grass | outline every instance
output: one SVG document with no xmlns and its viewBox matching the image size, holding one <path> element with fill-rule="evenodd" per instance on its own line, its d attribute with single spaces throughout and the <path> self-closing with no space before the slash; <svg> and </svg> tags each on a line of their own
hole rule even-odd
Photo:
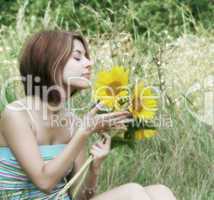
<svg viewBox="0 0 214 200">
<path fill-rule="evenodd" d="M 140 49 L 136 49 L 135 45 L 129 45 L 129 55 L 123 64 L 123 53 L 118 52 L 117 57 L 122 64 L 130 66 L 133 72 L 133 77 L 143 77 L 146 82 L 157 86 L 162 85 L 162 95 L 169 97 L 172 103 L 168 103 L 167 98 L 163 98 L 161 114 L 165 122 L 164 126 L 159 128 L 160 135 L 156 138 L 145 141 L 137 146 L 134 150 L 130 150 L 126 147 L 113 151 L 111 156 L 106 162 L 101 179 L 100 191 L 104 191 L 115 186 L 131 181 L 135 181 L 145 185 L 159 183 L 164 184 L 172 188 L 178 199 L 187 200 L 187 199 L 196 200 L 211 200 L 214 196 L 213 186 L 214 180 L 213 172 L 214 168 L 213 162 L 214 156 L 212 155 L 214 150 L 213 145 L 214 141 L 213 136 L 213 124 L 206 124 L 196 119 L 192 115 L 187 109 L 186 102 L 191 102 L 194 106 L 195 112 L 203 110 L 204 101 L 203 96 L 204 92 L 209 88 L 203 88 L 201 92 L 191 96 L 188 100 L 184 96 L 190 87 L 196 83 L 203 83 L 206 77 L 213 74 L 212 62 L 213 56 L 211 48 L 213 44 L 213 37 L 197 35 L 183 35 L 179 38 L 171 42 L 161 46 L 157 53 L 149 53 L 145 55 L 141 54 Z M 123 50 L 122 45 L 118 51 Z M 213 87 L 208 90 L 213 92 Z M 157 61 L 161 61 L 158 66 Z"/>
<path fill-rule="evenodd" d="M 102 29 L 107 26 L 108 32 L 101 34 L 99 31 L 94 35 L 90 33 L 86 34 L 87 38 L 90 43 L 91 54 L 95 61 L 94 74 L 101 68 L 107 68 L 115 64 L 120 64 L 131 68 L 132 80 L 138 77 L 143 78 L 146 83 L 159 87 L 162 97 L 160 115 L 162 125 L 159 129 L 159 136 L 139 143 L 134 149 L 130 149 L 126 146 L 114 149 L 105 162 L 103 166 L 98 188 L 99 192 L 105 191 L 116 186 L 129 182 L 137 182 L 143 185 L 147 185 L 159 183 L 169 186 L 175 194 L 178 200 L 214 200 L 214 128 L 212 122 L 208 120 L 208 124 L 195 118 L 187 108 L 191 108 L 192 113 L 198 113 L 205 115 L 210 109 L 204 111 L 204 101 L 203 97 L 206 91 L 214 92 L 212 87 L 204 87 L 204 81 L 210 75 L 214 75 L 214 70 L 213 66 L 214 58 L 214 37 L 212 31 L 208 31 L 199 23 L 195 22 L 191 15 L 183 15 L 183 23 L 182 30 L 178 37 L 173 37 L 169 32 L 165 32 L 161 40 L 157 41 L 152 35 L 156 35 L 151 27 L 143 36 L 137 30 L 133 33 L 122 31 L 118 33 L 117 26 L 122 27 L 124 21 L 119 21 L 112 25 L 109 21 L 102 16 L 97 18 L 98 22 L 97 26 L 104 22 Z M 32 17 L 26 20 L 24 12 L 26 8 L 23 5 L 19 10 L 17 17 L 16 26 L 1 26 L 0 31 L 0 89 L 7 78 L 18 74 L 17 59 L 24 39 L 32 32 L 51 26 L 54 28 L 61 28 L 61 24 L 49 14 L 47 7 L 43 18 L 36 18 Z M 19 82 L 8 89 L 7 96 L 9 102 L 23 95 L 22 89 Z M 75 105 L 86 105 L 90 96 L 89 90 L 81 93 L 81 96 L 76 97 Z M 192 95 L 185 97 L 186 92 L 196 83 L 201 83 L 201 88 L 200 92 L 196 92 Z M 188 22 L 192 21 L 196 31 L 193 33 L 190 28 Z M 134 15 L 133 8 L 130 4 L 126 10 Z M 94 10 L 90 7 L 86 7 L 90 12 Z M 34 21 L 41 22 L 40 27 Z M 129 26 L 134 25 L 128 20 Z M 3 109 L 4 105 L 0 105 L 0 109 Z M 78 113 L 81 114 L 86 111 L 82 111 Z M 12 91 L 15 87 L 16 91 Z"/>
</svg>

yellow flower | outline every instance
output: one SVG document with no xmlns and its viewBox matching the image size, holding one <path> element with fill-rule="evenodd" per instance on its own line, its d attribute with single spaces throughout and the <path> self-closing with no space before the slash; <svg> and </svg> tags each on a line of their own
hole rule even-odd
<svg viewBox="0 0 214 200">
<path fill-rule="evenodd" d="M 134 136 L 135 140 L 139 140 L 139 141 L 144 139 L 146 138 L 150 138 L 156 135 L 157 135 L 157 131 L 152 129 L 144 129 L 146 130 L 142 129 L 139 129 L 135 131 Z"/>
<path fill-rule="evenodd" d="M 102 71 L 98 72 L 96 79 L 94 91 L 94 97 L 95 101 L 101 100 L 100 101 L 101 103 L 112 109 L 119 110 L 120 108 L 119 100 L 123 98 L 128 96 L 128 86 L 129 70 L 121 66 L 114 66 L 108 71 Z"/>
<path fill-rule="evenodd" d="M 132 95 L 131 102 L 129 106 L 129 110 L 132 114 L 135 119 L 138 118 L 138 119 L 149 120 L 153 119 L 156 113 L 157 109 L 157 101 L 155 96 L 152 91 L 152 89 L 148 87 L 144 87 L 144 84 L 142 80 L 141 82 L 134 86 L 134 94 Z"/>
</svg>

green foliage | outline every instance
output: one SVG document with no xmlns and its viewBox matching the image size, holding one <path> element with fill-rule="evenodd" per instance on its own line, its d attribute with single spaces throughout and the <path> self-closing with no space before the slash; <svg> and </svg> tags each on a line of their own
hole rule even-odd
<svg viewBox="0 0 214 200">
<path fill-rule="evenodd" d="M 16 90 L 15 92 L 13 87 L 12 89 L 11 85 L 9 88 L 8 86 L 5 90 L 5 94 L 3 98 L 1 95 L 0 108 L 0 112 L 2 112 L 7 104 L 8 104 L 16 100 L 17 99 L 16 94 Z"/>
<path fill-rule="evenodd" d="M 164 0 L 160 2 L 156 0 L 144 1 L 131 1 L 127 0 L 123 1 L 122 0 L 114 1 L 110 0 L 106 1 L 88 0 L 84 1 L 70 0 L 55 0 L 51 1 L 47 0 L 40 1 L 26 0 L 7 1 L 1 0 L 0 5 L 0 9 L 1 13 L 0 18 L 0 23 L 8 26 L 16 24 L 16 16 L 20 7 L 24 5 L 26 6 L 25 13 L 25 17 L 27 21 L 31 21 L 32 17 L 36 17 L 38 26 L 47 13 L 55 20 L 60 27 L 68 28 L 72 30 L 80 29 L 83 33 L 93 34 L 111 32 L 113 28 L 118 31 L 122 31 L 129 32 L 136 36 L 136 34 L 143 35 L 145 34 L 149 37 L 155 38 L 157 40 L 167 33 L 173 36 L 177 36 L 185 30 L 183 29 L 188 27 L 191 31 L 195 31 L 195 23 L 200 22 L 205 28 L 213 28 L 214 12 L 214 5 L 212 1 L 206 0 L 202 1 L 198 0 Z"/>
</svg>

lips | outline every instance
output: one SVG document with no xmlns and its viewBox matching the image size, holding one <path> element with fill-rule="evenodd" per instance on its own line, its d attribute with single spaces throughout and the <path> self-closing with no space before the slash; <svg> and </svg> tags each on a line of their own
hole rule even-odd
<svg viewBox="0 0 214 200">
<path fill-rule="evenodd" d="M 81 75 L 84 76 L 84 77 L 89 79 L 91 75 L 91 73 L 85 73 Z"/>
</svg>

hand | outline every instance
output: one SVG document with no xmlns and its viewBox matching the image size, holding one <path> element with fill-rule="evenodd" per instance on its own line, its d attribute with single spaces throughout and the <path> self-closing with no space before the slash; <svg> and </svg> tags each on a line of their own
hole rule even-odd
<svg viewBox="0 0 214 200">
<path fill-rule="evenodd" d="M 103 139 L 99 141 L 93 145 L 90 151 L 91 155 L 93 156 L 92 169 L 93 170 L 95 174 L 99 171 L 101 164 L 105 158 L 106 158 L 110 151 L 111 147 L 111 135 L 110 137 L 107 133 L 103 133 Z"/>
<path fill-rule="evenodd" d="M 126 111 L 116 112 L 107 113 L 103 114 L 97 114 L 98 108 L 98 106 L 95 106 L 91 111 L 84 116 L 82 121 L 81 128 L 89 135 L 94 132 L 101 133 L 102 135 L 102 133 L 114 128 L 119 129 L 124 129 L 124 127 L 125 127 L 123 122 L 127 120 L 131 116 L 130 112 Z"/>
</svg>

